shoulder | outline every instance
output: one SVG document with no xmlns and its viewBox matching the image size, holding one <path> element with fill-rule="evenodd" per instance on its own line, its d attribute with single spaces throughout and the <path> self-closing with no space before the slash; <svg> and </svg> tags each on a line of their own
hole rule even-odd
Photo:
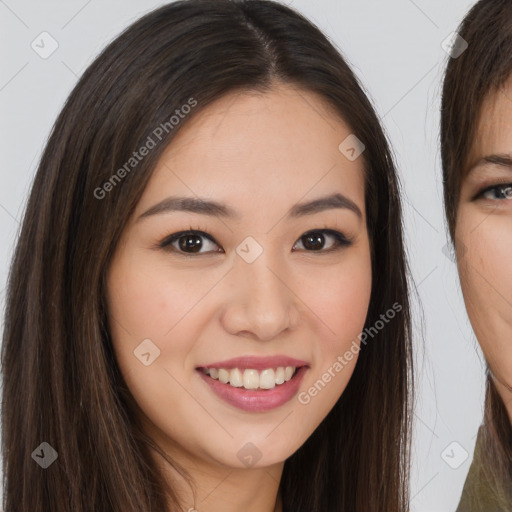
<svg viewBox="0 0 512 512">
<path fill-rule="evenodd" d="M 500 495 L 498 482 L 490 476 L 490 472 L 486 465 L 484 454 L 485 454 L 485 429 L 483 425 L 479 429 L 475 446 L 474 455 L 463 489 L 458 507 L 456 512 L 510 512 L 512 509 L 510 504 L 507 505 Z"/>
</svg>

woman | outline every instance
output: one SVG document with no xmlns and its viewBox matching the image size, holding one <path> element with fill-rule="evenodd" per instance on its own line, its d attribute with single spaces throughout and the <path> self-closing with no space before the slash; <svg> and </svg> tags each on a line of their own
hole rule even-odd
<svg viewBox="0 0 512 512">
<path fill-rule="evenodd" d="M 512 280 L 510 270 L 512 246 L 512 55 L 512 4 L 505 0 L 483 0 L 474 5 L 463 21 L 457 34 L 469 44 L 463 55 L 448 62 L 443 88 L 441 122 L 441 143 L 446 213 L 451 236 L 455 244 L 462 290 L 469 317 L 487 363 L 487 381 L 484 420 L 477 437 L 474 460 L 465 483 L 458 511 L 508 511 L 512 509 L 512 329 Z"/>
<path fill-rule="evenodd" d="M 392 156 L 376 114 L 347 64 L 317 28 L 289 7 L 266 1 L 188 0 L 166 5 L 138 20 L 106 48 L 80 79 L 58 118 L 42 158 L 31 193 L 10 275 L 2 358 L 4 380 L 2 425 L 5 484 L 4 511 L 180 511 L 407 511 L 412 366 L 408 292 L 398 185 Z"/>
</svg>

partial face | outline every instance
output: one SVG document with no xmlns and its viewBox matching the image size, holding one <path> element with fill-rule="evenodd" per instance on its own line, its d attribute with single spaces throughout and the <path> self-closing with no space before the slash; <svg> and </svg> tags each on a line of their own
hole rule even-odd
<svg viewBox="0 0 512 512">
<path fill-rule="evenodd" d="M 505 87 L 485 100 L 470 161 L 470 170 L 462 185 L 460 202 L 457 219 L 456 233 L 462 289 L 470 320 L 491 370 L 496 377 L 498 389 L 503 397 L 512 420 L 511 390 L 512 382 L 512 82 L 508 82 Z"/>
<path fill-rule="evenodd" d="M 337 358 L 358 344 L 358 335 L 364 327 L 371 291 L 371 261 L 365 214 L 363 160 L 349 161 L 337 147 L 352 132 L 348 126 L 328 112 L 319 97 L 281 85 L 270 93 L 246 93 L 226 96 L 191 118 L 164 152 L 123 234 L 109 270 L 108 293 L 111 332 L 118 363 L 129 388 L 140 407 L 150 433 L 172 455 L 227 467 L 260 467 L 284 461 L 303 444 L 332 408 L 346 387 L 358 355 L 342 364 Z"/>
</svg>

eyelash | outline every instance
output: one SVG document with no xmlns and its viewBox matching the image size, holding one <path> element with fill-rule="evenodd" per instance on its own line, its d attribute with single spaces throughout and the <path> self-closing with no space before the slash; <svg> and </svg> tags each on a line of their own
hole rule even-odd
<svg viewBox="0 0 512 512">
<path fill-rule="evenodd" d="M 503 182 L 486 187 L 478 192 L 473 198 L 473 200 L 483 199 L 487 199 L 491 200 L 500 201 L 508 199 L 512 199 L 512 188 L 512 183 Z M 507 194 L 505 194 L 505 197 L 499 198 L 485 198 L 484 196 L 487 192 L 494 191 L 503 190 L 510 189 L 511 191 Z"/>
<path fill-rule="evenodd" d="M 199 228 L 192 228 L 191 226 L 189 230 L 181 231 L 165 237 L 165 238 L 158 243 L 158 247 L 167 251 L 173 252 L 185 257 L 193 257 L 199 255 L 210 254 L 219 252 L 221 251 L 211 251 L 196 253 L 188 253 L 175 248 L 171 246 L 172 243 L 187 235 L 191 235 L 205 238 L 217 245 L 219 245 L 214 239 L 214 238 Z M 307 235 L 319 233 L 334 237 L 334 245 L 329 249 L 312 250 L 300 249 L 305 252 L 316 253 L 328 253 L 343 249 L 353 244 L 351 239 L 347 238 L 343 233 L 335 230 L 325 228 L 323 229 L 319 229 L 309 230 L 299 237 L 298 242 Z"/>
</svg>

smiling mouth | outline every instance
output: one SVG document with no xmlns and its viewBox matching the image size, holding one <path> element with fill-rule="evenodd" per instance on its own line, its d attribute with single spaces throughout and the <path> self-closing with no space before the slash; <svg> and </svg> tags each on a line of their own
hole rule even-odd
<svg viewBox="0 0 512 512">
<path fill-rule="evenodd" d="M 288 357 L 258 358 L 247 357 L 243 358 L 237 358 L 204 366 L 196 367 L 197 373 L 210 390 L 220 399 L 230 405 L 247 412 L 260 413 L 278 408 L 290 401 L 298 392 L 304 377 L 310 366 L 304 361 Z"/>
<path fill-rule="evenodd" d="M 246 369 L 234 368 L 230 369 L 224 368 L 213 368 L 203 367 L 197 369 L 212 378 L 235 388 L 240 388 L 248 390 L 269 390 L 278 387 L 291 380 L 296 374 L 299 367 L 291 366 L 270 368 L 261 370 L 248 368 Z"/>
<path fill-rule="evenodd" d="M 278 387 L 292 379 L 297 373 L 302 366 L 279 366 L 275 368 L 266 368 L 262 370 L 258 370 L 254 368 L 216 368 L 200 367 L 196 369 L 213 379 L 236 388 L 251 390 L 264 390 L 271 389 Z"/>
</svg>

